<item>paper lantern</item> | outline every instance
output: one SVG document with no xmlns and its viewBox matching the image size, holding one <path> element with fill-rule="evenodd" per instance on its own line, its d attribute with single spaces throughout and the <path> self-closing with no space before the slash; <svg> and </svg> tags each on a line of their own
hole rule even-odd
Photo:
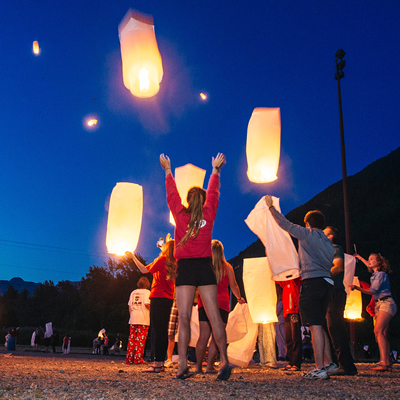
<svg viewBox="0 0 400 400">
<path fill-rule="evenodd" d="M 191 164 L 184 165 L 175 169 L 175 180 L 178 191 L 182 201 L 182 203 L 186 208 L 188 205 L 186 200 L 187 194 L 189 189 L 195 186 L 203 187 L 204 180 L 206 171 L 202 169 Z M 170 215 L 170 223 L 175 225 L 175 222 L 171 212 Z"/>
<path fill-rule="evenodd" d="M 299 262 L 297 252 L 289 233 L 281 229 L 276 222 L 267 206 L 263 197 L 256 205 L 245 221 L 248 226 L 259 238 L 265 247 L 266 253 L 272 273 L 272 279 L 275 281 L 283 281 L 295 279 L 300 276 L 299 267 Z M 273 196 L 273 203 L 277 211 L 280 212 L 279 199 Z"/>
<path fill-rule="evenodd" d="M 107 230 L 106 245 L 109 253 L 120 255 L 124 255 L 126 251 L 135 251 L 139 238 L 141 226 L 143 207 L 143 194 L 142 187 L 136 184 L 124 182 L 119 182 L 113 189 L 110 200 Z"/>
<path fill-rule="evenodd" d="M 119 25 L 119 35 L 121 50 L 123 77 L 124 84 L 131 92 L 135 97 L 146 98 L 151 97 L 158 93 L 163 74 L 162 62 L 155 36 L 154 26 L 152 17 L 131 10 L 130 9 Z"/>
<path fill-rule="evenodd" d="M 277 173 L 280 155 L 280 141 L 281 129 L 280 108 L 255 108 L 253 112 L 248 125 L 247 136 L 246 151 L 248 166 L 247 174 L 250 181 L 257 183 L 264 183 L 271 182 L 277 179 Z"/>
<path fill-rule="evenodd" d="M 363 320 L 362 315 L 362 296 L 361 292 L 357 290 L 353 290 L 347 296 L 345 308 L 344 313 L 344 318 L 352 320 Z M 360 286 L 358 277 L 354 277 L 353 282 L 354 285 Z"/>
<path fill-rule="evenodd" d="M 261 257 L 257 258 L 243 259 L 243 282 L 251 316 L 254 323 L 267 323 L 278 322 L 276 311 L 277 298 L 276 293 L 275 283 L 272 279 L 271 269 L 267 257 Z"/>
<path fill-rule="evenodd" d="M 33 52 L 36 56 L 37 55 L 40 53 L 40 49 L 39 46 L 38 41 L 34 41 L 33 44 Z"/>
</svg>

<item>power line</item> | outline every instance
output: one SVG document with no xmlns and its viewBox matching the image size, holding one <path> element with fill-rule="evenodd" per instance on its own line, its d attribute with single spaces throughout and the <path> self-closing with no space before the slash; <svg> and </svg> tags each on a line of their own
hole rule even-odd
<svg viewBox="0 0 400 400">
<path fill-rule="evenodd" d="M 0 245 L 12 247 L 23 248 L 38 250 L 45 250 L 49 251 L 53 250 L 57 252 L 61 250 L 64 252 L 74 252 L 71 254 L 75 254 L 82 255 L 91 254 L 96 256 L 100 256 L 104 257 L 105 256 L 109 257 L 109 254 L 107 253 L 88 251 L 61 247 L 46 245 L 36 244 L 32 243 L 15 241 L 0 239 L 0 242 L 6 242 L 4 243 L 0 243 Z M 34 246 L 38 248 L 28 247 L 26 246 Z M 24 245 L 22 246 L 16 246 L 18 245 Z"/>
</svg>

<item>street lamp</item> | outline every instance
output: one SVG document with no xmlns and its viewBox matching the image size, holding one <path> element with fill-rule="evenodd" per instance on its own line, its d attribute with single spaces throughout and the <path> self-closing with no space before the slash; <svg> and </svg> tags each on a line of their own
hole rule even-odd
<svg viewBox="0 0 400 400">
<path fill-rule="evenodd" d="M 340 124 L 341 148 L 342 165 L 343 183 L 344 209 L 345 227 L 346 251 L 348 254 L 352 254 L 351 245 L 350 220 L 349 207 L 348 201 L 347 178 L 344 135 L 343 120 L 342 109 L 341 92 L 340 81 L 344 76 L 343 68 L 345 67 L 345 60 L 343 59 L 346 54 L 343 49 L 339 49 L 335 54 L 336 68 L 335 78 L 338 83 L 339 114 Z"/>
</svg>

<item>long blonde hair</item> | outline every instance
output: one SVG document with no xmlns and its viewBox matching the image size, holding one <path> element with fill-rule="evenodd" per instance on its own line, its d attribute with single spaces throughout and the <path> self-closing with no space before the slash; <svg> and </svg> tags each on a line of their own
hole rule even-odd
<svg viewBox="0 0 400 400">
<path fill-rule="evenodd" d="M 164 246 L 161 253 L 160 257 L 165 255 L 166 259 L 167 280 L 175 280 L 176 276 L 176 272 L 177 266 L 176 260 L 174 256 L 174 247 L 175 241 L 173 240 L 169 240 Z"/>
<path fill-rule="evenodd" d="M 224 255 L 223 246 L 221 242 L 217 240 L 213 240 L 212 243 L 212 264 L 213 270 L 215 274 L 217 282 L 217 284 L 219 284 L 224 276 L 227 274 L 226 267 L 227 262 Z"/>
<path fill-rule="evenodd" d="M 179 246 L 183 245 L 188 241 L 190 237 L 196 238 L 198 236 L 200 229 L 202 225 L 203 217 L 203 206 L 205 202 L 206 198 L 206 191 L 199 187 L 192 187 L 188 192 L 187 196 L 187 200 L 188 206 L 183 212 L 190 214 L 190 220 L 187 231 L 185 235 L 181 240 L 178 245 Z"/>
</svg>

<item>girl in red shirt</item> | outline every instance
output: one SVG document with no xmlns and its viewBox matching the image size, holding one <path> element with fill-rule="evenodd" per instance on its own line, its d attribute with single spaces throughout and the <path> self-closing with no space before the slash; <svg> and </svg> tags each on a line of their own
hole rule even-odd
<svg viewBox="0 0 400 400">
<path fill-rule="evenodd" d="M 160 163 L 166 174 L 167 202 L 176 224 L 174 237 L 176 241 L 175 252 L 177 263 L 176 295 L 179 317 L 179 336 L 178 340 L 179 366 L 177 379 L 185 379 L 193 375 L 188 369 L 186 356 L 190 335 L 190 320 L 196 287 L 198 287 L 208 317 L 212 326 L 213 334 L 221 355 L 221 368 L 217 380 L 228 380 L 233 366 L 228 363 L 226 345 L 226 335 L 223 323 L 220 316 L 217 297 L 217 284 L 212 267 L 212 255 L 211 250 L 212 230 L 217 212 L 219 193 L 219 178 L 220 170 L 225 162 L 225 156 L 219 152 L 216 157 L 212 159 L 213 170 L 206 193 L 201 187 L 194 187 L 189 190 L 187 196 L 188 208 L 184 207 L 171 172 L 171 166 L 170 159 L 162 153 L 160 157 Z"/>
<path fill-rule="evenodd" d="M 153 330 L 155 347 L 155 358 L 153 366 L 141 372 L 153 372 L 158 373 L 164 371 L 164 362 L 168 345 L 168 328 L 169 318 L 173 301 L 174 293 L 176 270 L 176 263 L 174 255 L 174 239 L 163 245 L 161 255 L 149 265 L 145 266 L 139 261 L 134 253 L 129 254 L 141 272 L 145 274 L 150 272 L 153 276 L 153 280 L 150 293 L 150 323 Z"/>
<path fill-rule="evenodd" d="M 217 290 L 218 305 L 220 314 L 225 328 L 227 323 L 230 310 L 229 297 L 229 286 L 240 304 L 245 302 L 241 296 L 239 287 L 236 281 L 232 266 L 226 261 L 223 250 L 223 246 L 221 242 L 217 240 L 212 240 L 212 259 L 214 271 L 218 285 Z M 211 326 L 203 305 L 201 297 L 199 295 L 198 306 L 200 333 L 196 348 L 196 356 L 197 362 L 196 373 L 202 373 L 202 363 L 211 332 Z M 218 348 L 213 336 L 209 347 L 208 358 L 206 373 L 215 373 L 214 364 L 218 352 Z"/>
</svg>

